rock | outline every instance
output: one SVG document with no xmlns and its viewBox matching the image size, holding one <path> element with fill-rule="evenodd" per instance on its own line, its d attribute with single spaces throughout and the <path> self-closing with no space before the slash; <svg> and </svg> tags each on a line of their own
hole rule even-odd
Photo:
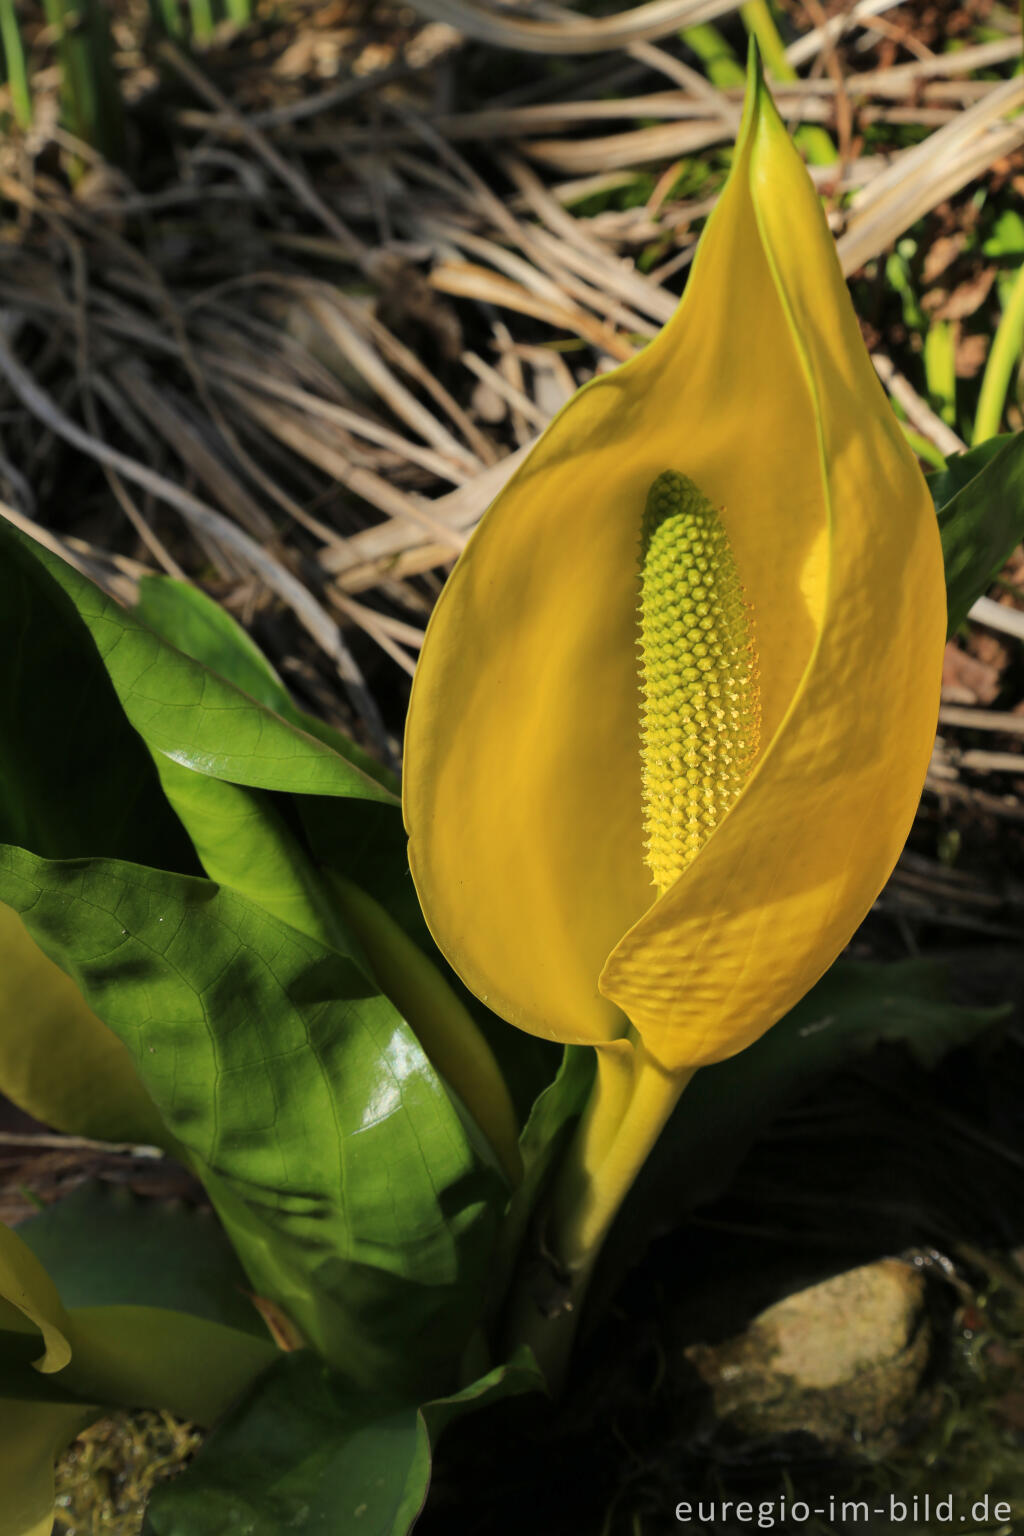
<svg viewBox="0 0 1024 1536">
<path fill-rule="evenodd" d="M 915 1401 L 930 1350 L 930 1330 L 924 1307 L 924 1275 L 901 1261 L 888 1259 L 841 1274 L 780 1301 L 755 1318 L 744 1333 L 717 1346 L 693 1344 L 684 1353 L 711 1390 L 715 1415 L 748 1437 L 804 1431 L 826 1446 L 849 1448 L 851 1440 L 868 1454 L 882 1453 L 900 1440 L 900 1429 Z"/>
</svg>

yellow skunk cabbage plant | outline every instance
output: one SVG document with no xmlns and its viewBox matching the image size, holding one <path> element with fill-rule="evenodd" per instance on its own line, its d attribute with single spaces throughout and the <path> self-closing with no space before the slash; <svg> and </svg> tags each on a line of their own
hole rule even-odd
<svg viewBox="0 0 1024 1536">
<path fill-rule="evenodd" d="M 526 1032 L 597 1049 L 597 1080 L 555 1197 L 546 1245 L 571 1280 L 586 1275 L 617 1207 L 695 1070 L 747 1048 L 808 990 L 843 949 L 891 872 L 909 830 L 934 738 L 946 620 L 942 549 L 929 490 L 873 372 L 817 198 L 755 67 L 730 177 L 703 237 L 676 316 L 635 359 L 587 384 L 562 411 L 485 516 L 444 590 L 430 623 L 408 714 L 404 799 L 412 871 L 431 932 L 458 974 L 489 1007 Z"/>
<path fill-rule="evenodd" d="M 0 1236 L 0 1536 L 49 1536 L 56 1454 L 86 1424 L 118 1407 L 170 1408 L 211 1431 L 193 1466 L 151 1498 L 145 1536 L 275 1536 L 292 1529 L 402 1536 L 424 1508 L 435 1439 L 457 1417 L 498 1397 L 558 1384 L 586 1282 L 614 1215 L 669 1118 L 662 1217 L 702 1199 L 771 1111 L 837 1059 L 896 1032 L 932 1057 L 978 1022 L 941 1002 L 930 966 L 884 967 L 885 1010 L 874 967 L 830 966 L 882 886 L 908 830 L 932 738 L 942 642 L 1020 533 L 1022 446 L 1016 438 L 952 462 L 935 481 L 939 516 L 870 369 L 814 193 L 756 75 L 729 182 L 702 240 L 678 315 L 636 360 L 588 385 L 562 412 L 486 516 L 446 587 L 428 633 L 409 713 L 405 797 L 411 868 L 396 780 L 354 744 L 298 707 L 258 649 L 216 605 L 190 586 L 148 577 L 132 611 L 0 521 L 0 1092 L 56 1130 L 177 1160 L 193 1179 L 194 1206 L 172 1207 L 88 1186 Z M 810 1044 L 803 1022 L 816 997 L 834 1025 Z"/>
</svg>

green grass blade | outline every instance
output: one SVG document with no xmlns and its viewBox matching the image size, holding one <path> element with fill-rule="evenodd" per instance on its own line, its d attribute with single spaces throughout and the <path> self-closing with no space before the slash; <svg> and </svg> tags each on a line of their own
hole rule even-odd
<svg viewBox="0 0 1024 1536">
<path fill-rule="evenodd" d="M 211 0 L 189 0 L 189 6 L 193 38 L 200 42 L 208 42 L 213 35 L 215 23 Z"/>
<path fill-rule="evenodd" d="M 64 0 L 45 0 L 46 19 L 55 32 L 55 47 L 62 74 L 61 92 L 65 125 L 73 135 L 111 161 L 119 161 L 123 152 L 123 113 L 119 82 L 115 70 L 108 12 L 101 0 L 83 0 L 80 5 L 67 4 Z"/>
<path fill-rule="evenodd" d="M 14 0 L 0 0 L 0 39 L 2 43 L 13 110 L 16 123 L 23 130 L 27 130 L 32 124 L 32 102 L 24 51 Z"/>
<path fill-rule="evenodd" d="M 925 336 L 923 357 L 927 387 L 931 403 L 944 422 L 951 427 L 956 427 L 956 398 L 955 339 L 953 327 L 949 321 L 936 320 L 932 322 Z"/>
<path fill-rule="evenodd" d="M 1014 369 L 1017 365 L 1024 342 L 1024 267 L 1022 265 L 1014 281 L 994 338 L 981 385 L 972 441 L 976 445 L 995 435 L 999 430 Z"/>
</svg>

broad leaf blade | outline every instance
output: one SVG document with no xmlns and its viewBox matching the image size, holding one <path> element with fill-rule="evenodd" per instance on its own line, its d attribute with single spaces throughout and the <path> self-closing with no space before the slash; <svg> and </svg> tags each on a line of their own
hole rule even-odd
<svg viewBox="0 0 1024 1536">
<path fill-rule="evenodd" d="M 941 510 L 1014 440 L 1016 434 L 1008 433 L 989 438 L 972 448 L 953 454 L 946 460 L 945 467 L 927 475 L 927 484 L 937 511 Z"/>
<path fill-rule="evenodd" d="M 72 603 L 94 643 L 127 719 L 154 753 L 161 753 L 193 770 L 250 787 L 394 802 L 394 796 L 378 781 L 311 734 L 297 728 L 229 682 L 164 641 L 82 575 L 3 523 L 0 532 L 3 543 L 18 544 L 24 560 L 37 565 L 36 585 L 56 584 Z M 60 664 L 50 649 L 41 664 L 40 676 L 48 683 Z M 78 846 L 48 846 L 64 857 L 79 851 Z M 140 858 L 137 847 L 123 852 Z"/>
<path fill-rule="evenodd" d="M 946 470 L 930 478 L 929 484 L 936 503 L 945 564 L 950 635 L 963 623 L 974 601 L 987 590 L 1024 534 L 1024 432 L 988 441 L 975 449 L 950 459 Z"/>
<path fill-rule="evenodd" d="M 49 864 L 18 849 L 0 851 L 0 896 L 19 908 L 40 945 L 73 975 L 93 1009 L 131 1049 L 142 1080 L 209 1190 L 258 1294 L 279 1302 L 309 1341 L 356 1378 L 422 1391 L 445 1377 L 481 1312 L 502 1187 L 497 1175 L 477 1163 L 455 1109 L 409 1028 L 353 964 L 228 890 L 200 881 L 105 861 Z"/>
<path fill-rule="evenodd" d="M 160 754 L 157 759 L 162 786 L 187 831 L 208 877 L 257 902 L 261 907 L 306 934 L 359 960 L 361 956 L 324 884 L 323 878 L 301 841 L 290 829 L 278 803 L 281 797 L 191 770 Z"/>
<path fill-rule="evenodd" d="M 98 855 L 133 858 L 158 866 L 187 870 L 195 867 L 189 845 L 163 796 L 148 752 L 126 720 L 89 631 L 61 586 L 39 560 L 35 547 L 0 518 L 0 727 L 0 841 L 11 842 L 51 857 Z"/>
<path fill-rule="evenodd" d="M 216 673 L 295 726 L 322 741 L 391 790 L 397 791 L 398 780 L 345 735 L 298 708 L 271 664 L 240 625 L 221 606 L 196 587 L 167 576 L 151 574 L 141 579 L 135 612 L 142 622 L 172 645 Z"/>
<path fill-rule="evenodd" d="M 145 1528 L 146 1536 L 220 1536 L 227 1530 L 246 1530 L 250 1536 L 279 1536 L 282 1531 L 300 1527 L 338 1536 L 357 1530 L 365 1536 L 404 1536 L 422 1509 L 429 1483 L 432 1448 L 445 1425 L 462 1414 L 509 1395 L 541 1388 L 539 1373 L 525 1354 L 459 1393 L 418 1408 L 351 1393 L 308 1353 L 285 1357 L 263 1378 L 250 1398 L 209 1438 L 189 1472 L 154 1493 Z"/>
</svg>

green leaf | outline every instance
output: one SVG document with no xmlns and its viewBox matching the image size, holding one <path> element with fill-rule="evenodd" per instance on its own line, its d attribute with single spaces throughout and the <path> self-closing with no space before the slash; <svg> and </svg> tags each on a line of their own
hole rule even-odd
<svg viewBox="0 0 1024 1536">
<path fill-rule="evenodd" d="M 590 1047 L 564 1046 L 560 1067 L 555 1077 L 537 1097 L 520 1138 L 520 1145 L 525 1174 L 511 1201 L 508 1226 L 521 1233 L 553 1170 L 557 1165 L 583 1109 L 592 1084 L 596 1068 L 595 1053 Z"/>
<path fill-rule="evenodd" d="M 937 510 L 946 572 L 949 635 L 963 623 L 973 602 L 987 590 L 1024 534 L 1024 432 L 994 438 L 948 461 L 946 469 L 928 479 Z"/>
<path fill-rule="evenodd" d="M 654 1231 L 667 1229 L 726 1190 L 744 1156 L 767 1126 L 824 1078 L 883 1043 L 904 1045 L 924 1067 L 933 1068 L 948 1051 L 968 1042 L 1006 1016 L 1007 1009 L 964 1008 L 949 1002 L 948 974 L 940 963 L 917 959 L 885 964 L 840 959 L 790 1013 L 750 1047 L 728 1060 L 697 1072 L 645 1164 L 609 1236 L 592 1295 L 606 1297 Z"/>
<path fill-rule="evenodd" d="M 274 668 L 248 634 L 219 604 L 193 585 L 164 575 L 146 575 L 140 580 L 138 598 L 134 611 L 143 624 L 186 655 L 201 663 L 277 713 L 283 713 L 292 704 L 285 686 Z"/>
<path fill-rule="evenodd" d="M 927 483 L 937 512 L 947 505 L 953 498 L 981 473 L 984 468 L 1014 440 L 1015 433 L 994 436 L 968 450 L 951 455 L 945 462 L 944 468 L 927 476 Z"/>
<path fill-rule="evenodd" d="M 288 824 L 282 797 L 194 770 L 162 752 L 155 755 L 163 789 L 188 832 L 207 876 L 254 900 L 301 931 L 358 959 L 364 958 L 340 918 L 310 854 Z M 136 615 L 165 641 L 247 694 L 250 698 L 308 734 L 308 722 L 295 707 L 279 677 L 248 636 L 221 607 L 196 588 L 168 577 L 152 576 L 142 580 Z M 339 737 L 346 759 L 375 767 L 354 745 Z"/>
<path fill-rule="evenodd" d="M 146 1306 L 185 1312 L 267 1339 L 266 1326 L 250 1299 L 246 1277 L 222 1227 L 211 1212 L 135 1196 L 125 1187 L 90 1181 L 18 1225 L 18 1236 L 42 1264 L 57 1287 L 65 1307 Z"/>
<path fill-rule="evenodd" d="M 110 855 L 181 870 L 195 869 L 190 848 L 161 791 L 151 757 L 126 720 L 89 632 L 61 586 L 40 562 L 34 545 L 0 519 L 0 802 L 0 839 L 51 857 Z"/>
<path fill-rule="evenodd" d="M 165 758 L 160 763 L 161 783 L 189 832 L 209 878 L 239 893 L 301 932 L 351 958 L 395 1006 L 412 1029 L 432 1064 L 465 1106 L 513 1184 L 522 1172 L 517 1148 L 518 1124 L 505 1082 L 482 1032 L 441 974 L 381 905 L 350 881 L 316 865 L 269 794 L 196 774 Z"/>
<path fill-rule="evenodd" d="M 179 650 L 198 661 L 301 730 L 311 734 L 392 791 L 397 791 L 398 779 L 342 733 L 298 708 L 274 668 L 241 626 L 220 605 L 196 587 L 165 575 L 148 575 L 140 580 L 139 597 L 135 612 L 145 625 Z"/>
<path fill-rule="evenodd" d="M 201 881 L 106 861 L 58 864 L 9 848 L 0 852 L 0 897 L 19 909 L 38 943 L 73 976 L 95 1011 L 129 1046 L 144 1084 L 208 1189 L 257 1293 L 279 1304 L 308 1341 L 357 1380 L 428 1392 L 445 1379 L 481 1312 L 503 1186 L 497 1174 L 477 1162 L 456 1110 L 408 1026 L 351 961 L 315 942 L 229 890 Z"/>
<path fill-rule="evenodd" d="M 556 1075 L 536 1097 L 520 1137 L 520 1150 L 524 1172 L 522 1179 L 513 1191 L 500 1234 L 500 1247 L 495 1266 L 498 1276 L 494 1292 L 503 1295 L 521 1258 L 522 1243 L 532 1217 L 567 1146 L 584 1107 L 596 1070 L 595 1052 L 590 1047 L 569 1045 L 562 1048 L 562 1058 Z"/>
<path fill-rule="evenodd" d="M 208 877 L 238 892 L 304 933 L 360 961 L 364 958 L 332 899 L 320 873 L 298 837 L 292 833 L 278 804 L 284 798 L 195 772 L 163 755 L 157 759 L 162 787 L 186 829 Z"/>
<path fill-rule="evenodd" d="M 526 1351 L 461 1392 L 417 1408 L 355 1394 L 308 1353 L 283 1357 L 236 1412 L 210 1436 L 189 1472 L 153 1493 L 144 1536 L 220 1536 L 231 1530 L 247 1531 L 248 1536 L 280 1536 L 283 1531 L 300 1528 L 322 1532 L 324 1536 L 404 1536 L 422 1509 L 429 1483 L 432 1448 L 445 1426 L 460 1415 L 515 1393 L 540 1389 L 543 1383 Z"/>
<path fill-rule="evenodd" d="M 151 750 L 198 772 L 255 788 L 344 796 L 392 802 L 395 797 L 381 783 L 308 732 L 300 730 L 235 686 L 165 642 L 82 575 L 5 524 L 0 524 L 0 541 L 19 545 L 24 556 L 40 568 L 36 586 L 57 585 L 71 600 L 93 641 L 128 720 Z M 38 669 L 43 690 L 50 686 L 61 665 L 51 646 Z M 80 851 L 77 847 L 49 844 L 58 857 Z M 125 855 L 142 858 L 136 845 L 124 849 Z"/>
<path fill-rule="evenodd" d="M 1014 208 L 1008 208 L 1000 212 L 993 225 L 991 235 L 982 243 L 981 250 L 985 256 L 1000 258 L 1018 257 L 1024 255 L 1024 220 Z"/>
<path fill-rule="evenodd" d="M 421 1047 L 456 1099 L 468 1111 L 470 1136 L 482 1131 L 484 1156 L 496 1158 L 511 1186 L 519 1183 L 523 1170 L 519 1147 L 519 1124 L 506 1082 L 485 1037 L 438 967 L 432 964 L 384 908 L 351 882 L 331 872 L 327 875 L 337 908 L 357 937 L 374 981 L 412 1028 Z"/>
<path fill-rule="evenodd" d="M 172 1150 L 173 1142 L 140 1079 L 127 1048 L 89 1009 L 75 984 L 43 954 L 13 910 L 0 903 L 0 1091 L 30 1115 L 66 1133 L 137 1144 L 154 1144 Z"/>
</svg>

